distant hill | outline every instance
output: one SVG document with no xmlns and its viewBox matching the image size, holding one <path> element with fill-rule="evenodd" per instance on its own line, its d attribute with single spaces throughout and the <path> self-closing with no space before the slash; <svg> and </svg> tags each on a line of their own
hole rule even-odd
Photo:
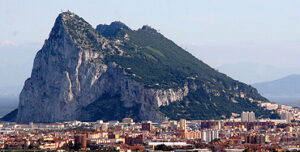
<svg viewBox="0 0 300 152">
<path fill-rule="evenodd" d="M 253 84 L 254 88 L 255 86 L 261 94 L 269 99 L 270 101 L 278 103 L 287 105 L 300 107 L 300 75 L 290 75 L 283 78 L 272 81 L 271 81 L 260 83 Z"/>
<path fill-rule="evenodd" d="M 283 78 L 272 81 L 260 83 L 253 84 L 254 87 L 258 89 L 259 92 L 263 95 L 267 97 L 300 97 L 300 75 L 296 75 L 290 75 Z"/>
<path fill-rule="evenodd" d="M 268 81 L 272 81 L 292 74 L 300 74 L 300 68 L 280 68 L 269 65 L 257 63 L 247 62 L 239 62 L 241 63 L 231 64 L 226 64 L 219 67 L 218 68 L 219 71 L 226 74 L 231 77 L 242 82 L 250 84 L 264 82 Z"/>
<path fill-rule="evenodd" d="M 18 104 L 18 100 L 19 101 L 17 96 L 1 96 L 0 94 L 0 117 L 4 116 L 5 115 L 10 112 L 16 108 L 17 108 Z"/>
</svg>

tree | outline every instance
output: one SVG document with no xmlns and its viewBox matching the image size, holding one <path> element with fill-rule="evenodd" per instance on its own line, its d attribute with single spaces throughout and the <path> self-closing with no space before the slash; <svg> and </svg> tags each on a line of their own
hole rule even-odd
<svg viewBox="0 0 300 152">
<path fill-rule="evenodd" d="M 242 151 L 244 152 L 250 152 L 250 149 L 248 148 L 244 150 Z"/>
<path fill-rule="evenodd" d="M 28 147 L 28 149 L 33 149 L 34 147 L 31 143 Z"/>
<path fill-rule="evenodd" d="M 170 147 L 165 145 L 166 144 L 163 144 L 155 146 L 155 150 L 169 151 L 174 150 Z"/>
<path fill-rule="evenodd" d="M 75 145 L 73 147 L 74 150 L 77 151 L 82 148 L 82 145 L 79 143 L 75 143 Z"/>
</svg>

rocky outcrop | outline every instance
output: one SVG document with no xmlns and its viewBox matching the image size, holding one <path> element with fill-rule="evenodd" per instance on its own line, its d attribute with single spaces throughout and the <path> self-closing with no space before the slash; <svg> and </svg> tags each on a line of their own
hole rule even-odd
<svg viewBox="0 0 300 152">
<path fill-rule="evenodd" d="M 114 62 L 104 63 L 105 54 L 116 53 L 118 49 L 108 43 L 111 43 L 101 36 L 88 30 L 89 25 L 82 19 L 70 12 L 66 12 L 59 15 L 49 37 L 40 51 L 36 55 L 31 76 L 25 83 L 24 87 L 20 95 L 20 102 L 18 108 L 17 122 L 54 122 L 76 120 L 84 119 L 88 121 L 91 114 L 87 114 L 86 108 L 104 96 L 119 96 L 119 104 L 127 108 L 133 107 L 137 104 L 141 105 L 137 112 L 137 119 L 144 120 L 161 121 L 165 119 L 165 116 L 155 108 L 163 105 L 167 105 L 171 102 L 182 100 L 188 93 L 189 90 L 187 86 L 175 89 L 161 89 L 145 88 L 143 84 L 132 79 L 128 75 L 122 67 Z M 74 33 L 72 26 L 82 24 L 82 27 L 75 28 L 85 28 L 86 31 Z M 97 41 L 98 46 L 95 47 L 96 50 L 87 47 L 92 40 Z M 85 112 L 82 112 L 83 108 Z"/>
<path fill-rule="evenodd" d="M 34 122 L 57 122 L 77 120 L 86 121 L 107 120 L 120 120 L 125 117 L 130 117 L 137 121 L 144 120 L 163 121 L 167 118 L 174 119 L 219 119 L 228 118 L 234 113 L 240 113 L 244 111 L 254 111 L 259 116 L 270 116 L 271 112 L 265 110 L 258 106 L 258 102 L 268 102 L 265 98 L 260 95 L 255 88 L 234 80 L 210 67 L 187 52 L 149 26 L 145 26 L 137 30 L 132 30 L 120 22 L 114 22 L 109 25 L 100 25 L 95 29 L 80 17 L 70 12 L 64 12 L 58 16 L 48 38 L 35 57 L 31 77 L 25 83 L 21 93 L 18 109 L 1 119 L 5 121 L 15 121 L 23 123 Z"/>
</svg>

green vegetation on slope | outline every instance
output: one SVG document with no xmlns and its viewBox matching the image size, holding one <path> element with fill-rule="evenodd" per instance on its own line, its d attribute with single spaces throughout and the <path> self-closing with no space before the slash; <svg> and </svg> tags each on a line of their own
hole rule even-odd
<svg viewBox="0 0 300 152">
<path fill-rule="evenodd" d="M 115 61 L 126 69 L 128 73 L 133 74 L 133 78 L 145 84 L 146 86 L 156 88 L 174 88 L 183 87 L 189 80 L 193 80 L 201 84 L 205 84 L 210 87 L 220 90 L 226 90 L 230 94 L 238 91 L 233 89 L 237 86 L 239 91 L 242 91 L 254 99 L 259 100 L 266 101 L 266 99 L 260 96 L 255 89 L 247 85 L 234 80 L 224 74 L 218 72 L 193 56 L 170 40 L 166 38 L 155 30 L 149 27 L 145 26 L 143 28 L 136 31 L 132 30 L 120 30 L 115 39 L 123 40 L 123 42 L 119 47 L 125 51 L 124 56 L 116 55 L 107 57 L 107 61 Z M 124 38 L 127 34 L 128 39 Z"/>
<path fill-rule="evenodd" d="M 128 29 L 120 29 L 119 32 L 114 34 L 114 38 L 110 35 L 109 39 L 114 40 L 121 40 L 122 42 L 119 46 L 124 52 L 123 56 L 117 55 L 113 55 L 106 58 L 106 62 L 114 61 L 126 69 L 127 72 L 136 80 L 143 83 L 147 87 L 164 89 L 181 87 L 192 82 L 199 86 L 195 90 L 190 92 L 182 101 L 174 102 L 167 106 L 163 106 L 157 109 L 172 119 L 178 119 L 182 118 L 193 119 L 217 119 L 230 117 L 232 113 L 240 113 L 243 111 L 255 111 L 260 116 L 270 116 L 271 112 L 258 107 L 256 102 L 252 102 L 248 99 L 235 96 L 241 92 L 244 93 L 247 98 L 251 98 L 255 100 L 267 101 L 266 99 L 258 94 L 256 89 L 243 83 L 234 80 L 224 74 L 218 72 L 193 56 L 170 40 L 166 38 L 155 30 L 145 25 L 143 28 L 135 31 Z M 99 29 L 100 34 L 104 30 Z M 220 95 L 214 95 L 214 92 Z M 232 102 L 233 99 L 238 102 Z"/>
<path fill-rule="evenodd" d="M 124 56 L 112 56 L 111 59 L 115 61 L 124 67 L 129 68 L 128 72 L 137 75 L 136 79 L 139 80 L 148 86 L 151 87 L 167 88 L 182 87 L 185 83 L 190 77 L 201 77 L 201 79 L 205 79 L 209 80 L 211 77 L 215 77 L 212 69 L 197 59 L 187 52 L 183 50 L 171 41 L 167 39 L 160 34 L 155 31 L 151 30 L 145 30 L 141 29 L 137 31 L 127 30 L 122 31 L 129 35 L 129 40 L 124 40 L 123 46 L 122 44 L 120 47 L 127 52 Z"/>
<path fill-rule="evenodd" d="M 228 118 L 234 113 L 240 114 L 244 111 L 251 111 L 255 112 L 257 116 L 262 117 L 271 117 L 275 112 L 267 111 L 260 107 L 254 102 L 250 102 L 242 98 L 234 98 L 234 100 L 238 101 L 237 103 L 231 102 L 233 101 L 228 100 L 224 97 L 214 97 L 210 100 L 202 98 L 204 97 L 198 93 L 191 93 L 183 100 L 178 102 L 174 102 L 167 106 L 160 107 L 160 110 L 171 119 L 177 120 L 181 118 L 185 118 L 189 120 L 197 119 L 201 120 L 210 119 L 221 119 Z M 274 116 L 272 117 L 278 118 L 278 116 Z"/>
<path fill-rule="evenodd" d="M 98 41 L 102 38 L 101 37 L 97 31 L 88 23 L 82 18 L 75 14 L 70 12 L 64 12 L 59 15 L 53 28 L 50 35 L 50 40 L 54 40 L 54 41 L 61 38 L 62 34 L 60 30 L 64 29 L 66 33 L 70 37 L 77 47 L 84 50 L 90 50 L 97 51 L 101 50 L 102 46 L 100 42 Z"/>
</svg>

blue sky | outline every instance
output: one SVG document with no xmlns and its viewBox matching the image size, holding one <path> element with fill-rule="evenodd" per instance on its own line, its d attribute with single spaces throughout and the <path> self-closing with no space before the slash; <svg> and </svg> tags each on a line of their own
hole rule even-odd
<svg viewBox="0 0 300 152">
<path fill-rule="evenodd" d="M 160 30 L 163 34 L 179 43 L 214 45 L 224 45 L 240 43 L 268 43 L 288 41 L 300 41 L 300 31 L 299 27 L 300 23 L 299 13 L 300 1 L 294 0 L 285 1 L 271 0 L 252 0 L 246 1 L 234 0 L 219 1 L 213 0 L 206 1 L 196 0 L 183 1 L 169 0 L 156 0 L 151 1 L 135 0 L 104 1 L 98 0 L 53 0 L 49 1 L 31 0 L 24 1 L 14 0 L 0 0 L 0 17 L 2 24 L 0 24 L 1 34 L 0 41 L 10 40 L 19 43 L 41 42 L 46 39 L 56 17 L 61 10 L 70 10 L 76 13 L 85 19 L 94 26 L 100 23 L 109 23 L 116 20 L 120 20 L 134 29 L 138 28 L 145 24 L 148 24 Z"/>
<path fill-rule="evenodd" d="M 47 38 L 57 16 L 62 11 L 69 10 L 79 15 L 94 26 L 104 23 L 108 24 L 113 21 L 117 20 L 123 22 L 133 29 L 137 29 L 146 24 L 158 29 L 164 35 L 190 52 L 203 61 L 214 67 L 218 67 L 225 64 L 233 64 L 241 62 L 252 62 L 271 65 L 277 67 L 296 68 L 300 66 L 300 62 L 299 58 L 300 54 L 300 1 L 296 0 L 225 0 L 190 0 L 186 1 L 180 0 L 112 0 L 108 1 L 96 0 L 51 0 L 46 1 L 36 0 L 0 0 L 0 18 L 1 22 L 0 27 L 0 71 L 3 75 L 3 71 L 9 75 L 20 75 L 15 78 L 8 78 L 9 81 L 0 80 L 0 86 L 6 85 L 15 82 L 18 84 L 23 83 L 24 79 L 30 75 L 33 59 L 36 52 L 41 48 L 44 41 Z M 6 72 L 8 67 L 11 72 Z"/>
</svg>

